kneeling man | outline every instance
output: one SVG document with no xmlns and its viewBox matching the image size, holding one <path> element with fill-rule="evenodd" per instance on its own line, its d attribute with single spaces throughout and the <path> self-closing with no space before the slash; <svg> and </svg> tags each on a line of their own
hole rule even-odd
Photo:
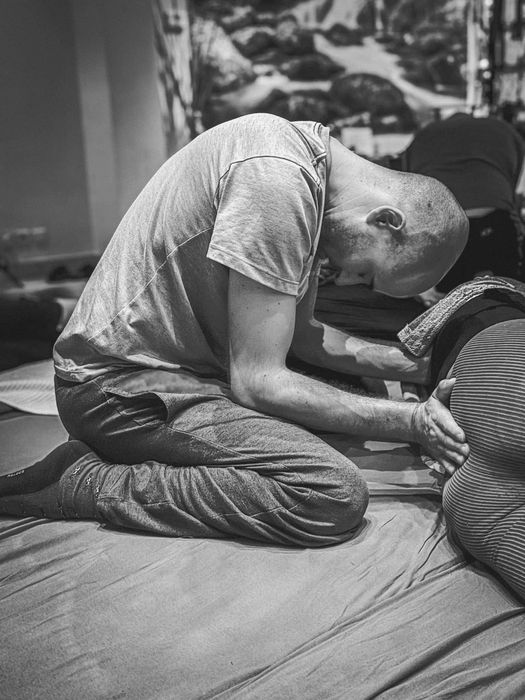
<svg viewBox="0 0 525 700">
<path fill-rule="evenodd" d="M 331 137 L 327 128 L 315 122 L 289 122 L 273 115 L 246 116 L 205 132 L 167 161 L 147 185 L 122 220 L 55 347 L 56 393 L 60 416 L 72 439 L 34 466 L 0 480 L 0 513 L 92 518 L 115 525 L 182 537 L 245 537 L 263 541 L 304 546 L 325 546 L 350 538 L 362 520 L 368 501 L 367 486 L 355 465 L 316 436 L 313 431 L 329 431 L 380 439 L 418 442 L 451 472 L 469 455 L 465 437 L 445 406 L 453 382 L 443 383 L 426 403 L 414 404 L 356 396 L 294 372 L 286 366 L 289 353 L 310 364 L 357 375 L 425 382 L 428 372 L 428 358 L 417 360 L 400 350 L 354 338 L 316 322 L 311 315 L 317 289 L 318 260 L 327 256 L 339 272 L 337 284 L 363 284 L 392 296 L 412 296 L 436 284 L 458 258 L 467 238 L 467 218 L 447 188 L 432 178 L 387 170 L 356 156 Z"/>
</svg>

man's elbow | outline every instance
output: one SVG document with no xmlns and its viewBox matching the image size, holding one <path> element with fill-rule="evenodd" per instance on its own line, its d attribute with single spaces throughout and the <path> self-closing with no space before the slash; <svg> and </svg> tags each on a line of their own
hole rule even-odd
<svg viewBox="0 0 525 700">
<path fill-rule="evenodd" d="M 262 372 L 231 372 L 230 386 L 233 401 L 245 407 L 253 410 L 265 412 L 275 402 L 275 381 L 271 372 Z"/>
<path fill-rule="evenodd" d="M 231 397 L 234 402 L 249 409 L 257 410 L 256 406 L 257 404 L 257 393 L 251 382 L 244 381 L 240 379 L 235 380 L 232 378 L 230 383 L 231 393 Z"/>
</svg>

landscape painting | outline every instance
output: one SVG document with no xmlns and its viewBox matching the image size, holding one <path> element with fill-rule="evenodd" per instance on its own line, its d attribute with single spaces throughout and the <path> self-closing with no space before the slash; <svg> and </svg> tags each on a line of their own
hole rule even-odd
<svg viewBox="0 0 525 700">
<path fill-rule="evenodd" d="M 328 125 L 344 144 L 371 159 L 401 152 L 419 126 L 465 107 L 466 81 L 466 0 L 215 0 L 154 0 L 156 41 L 159 57 L 159 83 L 164 106 L 168 150 L 174 150 L 202 130 L 243 114 L 264 111 L 293 120 L 316 120 Z"/>
</svg>

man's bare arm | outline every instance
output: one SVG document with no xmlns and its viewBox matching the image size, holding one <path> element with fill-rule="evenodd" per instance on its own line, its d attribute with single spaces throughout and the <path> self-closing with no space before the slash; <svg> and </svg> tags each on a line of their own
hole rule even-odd
<svg viewBox="0 0 525 700">
<path fill-rule="evenodd" d="M 296 357 L 310 364 L 344 373 L 361 376 L 404 381 L 423 385 L 428 381 L 429 369 L 429 357 L 416 358 L 406 352 L 396 344 L 385 341 L 377 341 L 356 337 L 317 321 L 313 315 L 317 289 L 317 284 L 315 278 L 311 283 L 308 291 L 298 307 L 294 334 L 291 349 Z"/>
<path fill-rule="evenodd" d="M 464 435 L 444 405 L 435 397 L 423 404 L 390 401 L 353 395 L 289 370 L 286 366 L 286 357 L 292 340 L 295 321 L 295 297 L 279 293 L 230 270 L 229 297 L 230 370 L 230 378 L 234 401 L 258 411 L 281 417 L 313 429 L 351 434 L 377 439 L 420 442 L 447 469 L 452 470 L 464 461 Z"/>
</svg>

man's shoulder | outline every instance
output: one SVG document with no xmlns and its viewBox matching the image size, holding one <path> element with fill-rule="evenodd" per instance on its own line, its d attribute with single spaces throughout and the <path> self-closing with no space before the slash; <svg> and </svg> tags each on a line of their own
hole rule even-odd
<svg viewBox="0 0 525 700">
<path fill-rule="evenodd" d="M 301 163 L 311 163 L 327 154 L 329 133 L 328 128 L 314 121 L 292 122 L 276 115 L 265 113 L 255 113 L 240 117 L 217 126 L 214 130 L 217 137 L 224 138 L 223 146 L 230 145 L 231 154 L 244 157 L 266 156 L 287 157 Z"/>
<path fill-rule="evenodd" d="M 269 130 L 273 133 L 294 133 L 296 129 L 313 130 L 317 122 L 313 121 L 291 121 L 283 117 L 269 113 L 263 112 L 258 112 L 244 115 L 223 123 L 213 128 L 230 128 L 234 131 L 245 128 L 249 130 Z"/>
</svg>

